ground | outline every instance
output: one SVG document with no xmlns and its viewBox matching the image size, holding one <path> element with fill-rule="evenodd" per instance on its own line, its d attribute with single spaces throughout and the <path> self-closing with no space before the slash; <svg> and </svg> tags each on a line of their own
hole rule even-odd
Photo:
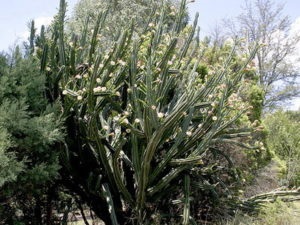
<svg viewBox="0 0 300 225">
<path fill-rule="evenodd" d="M 254 217 L 252 217 L 239 213 L 232 220 L 223 222 L 222 224 L 229 225 L 300 225 L 300 201 L 291 202 L 285 203 L 281 201 L 277 201 L 274 203 L 270 203 L 265 205 L 261 210 L 260 214 Z M 273 159 L 269 164 L 259 170 L 255 176 L 253 181 L 251 185 L 247 186 L 244 194 L 245 198 L 264 193 L 273 191 L 281 187 L 280 177 L 282 177 L 282 166 L 279 160 Z"/>
<path fill-rule="evenodd" d="M 255 175 L 251 185 L 247 186 L 245 190 L 244 197 L 248 198 L 249 197 L 259 194 L 272 191 L 280 187 L 280 183 L 279 178 L 281 175 L 280 173 L 281 167 L 280 163 L 276 160 L 271 160 L 271 162 L 267 165 L 259 170 Z"/>
<path fill-rule="evenodd" d="M 261 213 L 255 217 L 252 217 L 238 213 L 237 213 L 236 217 L 231 220 L 227 221 L 223 221 L 222 224 L 227 225 L 300 225 L 300 201 L 296 202 L 288 203 L 279 202 L 268 204 L 262 208 Z M 254 177 L 252 184 L 248 185 L 245 191 L 244 196 L 246 198 L 256 195 L 272 191 L 280 188 L 281 184 L 280 180 L 282 168 L 280 161 L 273 159 L 264 167 L 260 169 Z M 68 225 L 86 225 L 81 218 L 79 221 L 73 222 L 68 223 Z M 105 225 L 101 222 L 94 223 L 89 218 L 89 225 Z"/>
</svg>

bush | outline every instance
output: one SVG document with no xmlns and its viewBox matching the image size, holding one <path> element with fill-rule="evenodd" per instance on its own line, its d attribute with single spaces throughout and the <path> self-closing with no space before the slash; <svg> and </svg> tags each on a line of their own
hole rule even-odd
<svg viewBox="0 0 300 225">
<path fill-rule="evenodd" d="M 265 119 L 265 123 L 269 133 L 267 140 L 267 143 L 270 149 L 283 160 L 285 160 L 286 164 L 287 172 L 286 170 L 285 184 L 289 186 L 299 186 L 299 174 L 300 170 L 299 166 L 300 155 L 299 148 L 300 138 L 299 134 L 300 130 L 299 126 L 299 122 L 296 118 L 299 113 L 297 112 L 289 112 L 279 111 L 269 115 Z"/>
</svg>

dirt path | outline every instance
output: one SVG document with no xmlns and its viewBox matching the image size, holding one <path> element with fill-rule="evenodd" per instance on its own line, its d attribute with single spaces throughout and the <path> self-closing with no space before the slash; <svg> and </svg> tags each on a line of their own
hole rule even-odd
<svg viewBox="0 0 300 225">
<path fill-rule="evenodd" d="M 246 198 L 259 194 L 271 191 L 280 187 L 279 184 L 279 173 L 280 167 L 279 163 L 274 160 L 272 160 L 269 164 L 259 170 L 255 176 L 255 177 L 252 184 L 246 188 L 244 195 L 245 199 Z"/>
<path fill-rule="evenodd" d="M 276 189 L 280 188 L 280 183 L 279 179 L 280 175 L 280 163 L 273 159 L 269 164 L 259 170 L 254 178 L 253 183 L 246 188 L 244 195 L 245 198 L 272 191 Z M 267 215 L 267 218 L 262 218 L 258 221 L 254 220 L 253 224 L 260 225 L 260 224 L 267 225 L 300 225 L 300 201 L 296 201 L 291 203 L 282 203 L 281 208 L 276 210 L 277 213 L 273 215 Z M 240 224 L 245 224 L 243 223 L 237 223 Z"/>
</svg>

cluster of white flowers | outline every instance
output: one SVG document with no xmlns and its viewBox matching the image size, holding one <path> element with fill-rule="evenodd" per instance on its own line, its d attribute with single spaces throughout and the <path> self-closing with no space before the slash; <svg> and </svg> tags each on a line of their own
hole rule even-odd
<svg viewBox="0 0 300 225">
<path fill-rule="evenodd" d="M 82 75 L 78 74 L 74 77 L 77 79 L 82 79 Z"/>
<path fill-rule="evenodd" d="M 217 105 L 217 102 L 212 102 L 211 105 L 214 109 Z"/>
<path fill-rule="evenodd" d="M 175 16 L 176 15 L 175 11 L 171 11 L 170 15 Z"/>
<path fill-rule="evenodd" d="M 113 117 L 113 121 L 118 122 L 120 119 L 120 115 L 115 116 Z"/>
<path fill-rule="evenodd" d="M 65 95 L 70 95 L 76 97 L 78 101 L 81 101 L 83 99 L 83 95 L 86 91 L 86 89 L 84 88 L 81 90 L 76 91 L 78 92 L 71 91 L 73 90 L 68 90 L 66 89 L 62 91 L 62 94 Z"/>
<path fill-rule="evenodd" d="M 214 121 L 216 121 L 218 119 L 217 116 L 213 116 L 212 119 Z"/>
<path fill-rule="evenodd" d="M 129 116 L 130 114 L 130 112 L 126 111 L 125 110 L 123 114 L 126 116 Z"/>
<path fill-rule="evenodd" d="M 191 135 L 192 137 L 192 132 L 190 131 L 188 131 L 187 130 L 186 135 L 190 137 Z"/>
<path fill-rule="evenodd" d="M 101 34 L 97 34 L 97 40 L 100 41 L 102 37 L 102 35 Z"/>
<path fill-rule="evenodd" d="M 217 88 L 217 89 L 222 90 L 222 91 L 226 89 L 227 85 L 223 83 L 223 84 L 218 85 Z"/>
<path fill-rule="evenodd" d="M 122 66 L 125 66 L 126 64 L 126 62 L 120 59 L 119 61 L 118 59 L 118 63 Z"/>
<path fill-rule="evenodd" d="M 153 23 L 149 23 L 148 27 L 149 26 L 151 28 L 155 27 L 155 24 Z"/>
<path fill-rule="evenodd" d="M 266 150 L 266 149 L 263 142 L 259 141 L 255 141 L 254 145 L 257 147 L 258 147 L 257 152 L 259 152 L 260 150 L 264 150 L 262 151 Z"/>
<path fill-rule="evenodd" d="M 98 87 L 93 88 L 93 92 L 96 93 L 100 92 L 104 92 L 108 89 L 105 87 L 98 86 Z"/>
<path fill-rule="evenodd" d="M 129 124 L 129 122 L 127 118 L 123 118 L 121 121 L 122 124 Z"/>
<path fill-rule="evenodd" d="M 176 14 L 176 7 L 175 6 L 171 6 L 170 8 L 171 10 L 170 15 L 175 16 Z"/>
<path fill-rule="evenodd" d="M 228 106 L 231 107 L 235 107 L 237 102 L 239 102 L 239 98 L 237 94 L 235 93 L 233 93 L 228 99 Z"/>
<path fill-rule="evenodd" d="M 89 70 L 89 72 L 93 73 L 94 69 L 94 65 L 91 65 L 88 70 Z"/>
<path fill-rule="evenodd" d="M 157 113 L 158 118 L 162 118 L 166 115 L 164 113 L 160 112 Z"/>
<path fill-rule="evenodd" d="M 77 93 L 79 95 L 81 95 L 85 92 L 82 90 L 78 90 Z"/>
</svg>

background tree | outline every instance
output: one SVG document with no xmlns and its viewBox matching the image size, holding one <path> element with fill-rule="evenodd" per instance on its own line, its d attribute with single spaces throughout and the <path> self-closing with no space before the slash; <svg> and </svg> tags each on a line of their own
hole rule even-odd
<svg viewBox="0 0 300 225">
<path fill-rule="evenodd" d="M 274 2 L 270 0 L 256 0 L 254 1 L 245 1 L 245 5 L 241 14 L 238 18 L 236 23 L 229 22 L 227 24 L 231 31 L 231 34 L 245 39 L 245 47 L 251 51 L 251 46 L 255 43 L 260 43 L 261 45 L 255 56 L 255 64 L 259 76 L 258 83 L 263 91 L 264 97 L 262 105 L 265 109 L 269 108 L 299 96 L 300 92 L 299 86 L 297 83 L 299 76 L 299 72 L 292 62 L 288 58 L 294 54 L 296 45 L 300 39 L 299 35 L 291 33 L 291 23 L 288 16 L 283 16 L 283 5 L 278 5 Z"/>
<path fill-rule="evenodd" d="M 101 35 L 99 34 L 97 38 L 100 39 L 103 44 L 101 44 L 104 49 L 112 43 L 110 42 L 117 40 L 120 34 L 120 30 L 132 23 L 134 33 L 141 33 L 149 22 L 151 17 L 156 16 L 160 8 L 166 3 L 169 7 L 165 9 L 168 10 L 168 15 L 165 19 L 165 24 L 172 25 L 175 19 L 174 9 L 179 9 L 180 5 L 179 1 L 175 0 L 170 0 L 164 1 L 158 0 L 149 0 L 151 1 L 143 0 L 115 0 L 111 1 L 99 0 L 81 0 L 76 4 L 67 26 L 73 34 L 81 34 L 83 28 L 87 29 L 88 31 L 87 35 L 91 35 L 93 29 L 97 19 L 98 14 L 104 10 L 107 10 L 105 25 L 102 30 Z M 185 19 L 181 22 L 187 24 L 188 18 L 187 9 L 185 9 Z"/>
</svg>

